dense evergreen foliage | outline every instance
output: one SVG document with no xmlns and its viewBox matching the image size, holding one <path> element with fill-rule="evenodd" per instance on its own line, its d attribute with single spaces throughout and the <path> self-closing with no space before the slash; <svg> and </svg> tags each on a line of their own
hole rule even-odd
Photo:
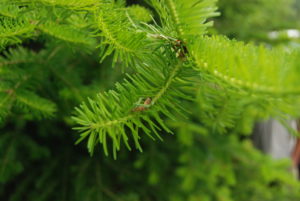
<svg viewBox="0 0 300 201">
<path fill-rule="evenodd" d="M 211 18 L 219 15 L 215 0 L 146 0 L 134 5 L 123 0 L 0 0 L 0 120 L 1 124 L 0 145 L 0 200 L 18 201 L 83 200 L 148 201 L 152 200 L 227 201 L 294 201 L 300 198 L 300 185 L 289 172 L 290 161 L 275 161 L 256 150 L 249 139 L 253 124 L 256 120 L 272 116 L 282 121 L 291 116 L 299 117 L 300 73 L 299 50 L 287 50 L 283 48 L 268 48 L 231 40 L 221 35 L 208 36 L 207 28 L 212 26 Z"/>
</svg>

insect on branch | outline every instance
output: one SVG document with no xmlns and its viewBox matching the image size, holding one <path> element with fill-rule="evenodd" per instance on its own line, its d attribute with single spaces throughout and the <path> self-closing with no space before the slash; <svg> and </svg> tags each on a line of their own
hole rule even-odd
<svg viewBox="0 0 300 201">
<path fill-rule="evenodd" d="M 138 103 L 136 103 L 137 106 L 131 111 L 136 112 L 138 112 L 147 110 L 151 105 L 152 99 L 149 97 L 147 97 L 143 104 L 140 104 L 140 103 L 142 100 L 142 98 L 140 98 L 140 101 L 139 99 Z"/>
</svg>

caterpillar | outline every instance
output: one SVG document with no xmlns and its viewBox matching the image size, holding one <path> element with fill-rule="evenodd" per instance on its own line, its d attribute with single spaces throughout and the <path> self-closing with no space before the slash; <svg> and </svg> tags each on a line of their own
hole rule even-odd
<svg viewBox="0 0 300 201">
<path fill-rule="evenodd" d="M 136 112 L 144 111 L 148 109 L 152 101 L 153 100 L 149 97 L 147 98 L 146 99 L 143 104 L 138 104 L 140 103 L 136 104 L 139 106 L 136 107 L 131 111 Z"/>
</svg>

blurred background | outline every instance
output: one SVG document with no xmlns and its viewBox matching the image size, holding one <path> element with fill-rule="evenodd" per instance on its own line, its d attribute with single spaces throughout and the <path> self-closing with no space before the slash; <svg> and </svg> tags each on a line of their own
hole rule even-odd
<svg viewBox="0 0 300 201">
<path fill-rule="evenodd" d="M 298 27 L 299 29 L 300 1 L 298 0 L 247 0 L 243 1 L 235 0 L 219 0 L 219 9 L 221 16 L 217 17 L 215 21 L 215 29 L 216 33 L 220 33 L 232 38 L 246 41 L 267 42 L 273 44 L 294 42 L 299 38 L 299 34 Z"/>
</svg>

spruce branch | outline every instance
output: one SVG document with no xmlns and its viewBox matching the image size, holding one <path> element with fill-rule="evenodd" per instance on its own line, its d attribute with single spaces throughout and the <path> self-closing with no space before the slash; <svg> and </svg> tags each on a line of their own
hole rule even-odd
<svg viewBox="0 0 300 201">
<path fill-rule="evenodd" d="M 35 25 L 31 23 L 28 19 L 16 19 L 12 18 L 0 17 L 0 48 L 2 48 L 8 45 L 19 43 L 21 43 L 23 37 L 24 38 L 31 37 L 33 34 L 33 30 L 34 32 Z"/>
<path fill-rule="evenodd" d="M 2 15 L 4 17 L 13 18 L 17 18 L 19 14 L 19 13 L 22 9 L 17 6 L 18 5 L 7 3 L 9 2 L 4 2 L 6 3 L 0 3 L 0 15 Z"/>
<path fill-rule="evenodd" d="M 3 67 L 9 68 L 9 66 L 12 66 L 20 64 L 28 63 L 32 63 L 36 62 L 36 56 L 32 51 L 28 51 L 28 50 L 22 47 L 18 47 L 14 49 L 12 48 L 11 48 L 1 54 L 4 56 L 0 57 L 0 68 L 5 68 Z"/>
<path fill-rule="evenodd" d="M 52 117 L 56 109 L 56 105 L 51 101 L 41 97 L 36 93 L 31 91 L 33 88 L 31 82 L 32 82 L 36 85 L 35 79 L 38 73 L 44 69 L 39 66 L 44 64 L 43 62 L 48 62 L 57 52 L 57 48 L 50 52 L 46 60 L 42 61 L 42 58 L 46 52 L 42 52 L 38 54 L 28 50 L 24 48 L 18 48 L 14 49 L 11 49 L 3 53 L 5 57 L 0 57 L 0 61 L 3 65 L 0 69 L 0 78 L 2 82 L 0 89 L 0 94 L 1 98 L 0 103 L 0 109 L 1 121 L 3 121 L 5 116 L 10 113 L 11 110 L 16 107 L 17 108 L 25 113 L 31 113 L 32 116 L 37 118 L 46 117 Z M 31 64 L 33 66 L 25 69 L 24 69 L 19 66 Z"/>
<path fill-rule="evenodd" d="M 213 17 L 219 15 L 216 11 L 216 5 L 215 7 L 216 1 L 214 0 L 199 0 L 201 1 L 189 0 L 185 1 L 179 0 L 161 0 L 160 3 L 162 5 L 158 6 L 153 0 L 151 2 L 157 8 L 159 13 L 165 12 L 161 10 L 166 10 L 169 12 L 169 16 L 165 17 L 166 18 L 162 20 L 168 21 L 170 15 L 172 20 L 173 30 L 176 30 L 177 34 L 176 38 L 182 39 L 186 42 L 187 39 L 193 36 L 199 36 L 205 33 L 207 27 L 212 26 L 212 22 L 206 22 L 208 18 Z M 166 25 L 171 23 L 165 22 Z"/>
<path fill-rule="evenodd" d="M 150 66 L 146 66 L 135 75 L 129 75 L 123 84 L 116 84 L 116 90 L 111 90 L 102 94 L 99 94 L 95 100 L 89 99 L 88 103 L 84 103 L 78 108 L 76 108 L 76 115 L 72 118 L 81 126 L 74 128 L 82 132 L 81 137 L 77 143 L 88 137 L 88 148 L 90 153 L 93 154 L 95 144 L 99 141 L 103 146 L 104 151 L 107 156 L 108 152 L 108 138 L 112 139 L 114 157 L 116 157 L 116 153 L 120 148 L 121 138 L 129 150 L 131 150 L 128 140 L 129 140 L 128 133 L 124 130 L 130 129 L 136 148 L 142 151 L 141 146 L 139 142 L 141 130 L 151 138 L 154 139 L 151 133 L 155 134 L 157 138 L 161 139 L 158 132 L 162 128 L 168 132 L 172 132 L 164 123 L 161 116 L 162 113 L 170 118 L 174 118 L 174 111 L 170 110 L 175 106 L 178 113 L 180 102 L 177 97 L 184 98 L 188 98 L 188 96 L 179 91 L 175 86 L 181 84 L 181 79 L 177 80 L 177 76 L 183 76 L 179 73 L 183 63 L 176 63 L 165 76 L 162 73 L 163 68 L 168 68 L 167 66 L 157 69 L 157 72 L 152 72 Z M 142 98 L 144 104 L 140 104 L 137 100 Z"/>
<path fill-rule="evenodd" d="M 37 5 L 38 3 L 41 4 L 54 7 L 61 7 L 66 8 L 72 10 L 79 10 L 77 11 L 84 10 L 92 11 L 96 9 L 97 9 L 101 2 L 102 1 L 94 0 L 29 0 L 31 1 L 25 0 L 13 0 L 14 3 L 22 5 L 26 5 L 30 4 Z"/>
<path fill-rule="evenodd" d="M 16 98 L 16 106 L 25 112 L 27 112 L 31 111 L 30 113 L 34 116 L 39 118 L 40 117 L 49 117 L 53 116 L 56 110 L 56 106 L 53 102 L 43 98 L 39 96 L 32 92 L 23 90 L 22 92 L 17 93 Z"/>
<path fill-rule="evenodd" d="M 80 30 L 76 29 L 76 28 L 69 25 L 62 25 L 52 22 L 48 22 L 46 23 L 41 23 L 37 26 L 41 31 L 52 36 L 62 40 L 68 42 L 76 44 L 82 44 L 87 46 L 88 47 L 93 47 L 97 44 L 96 43 L 95 39 L 91 37 L 90 33 L 88 31 Z"/>
<path fill-rule="evenodd" d="M 172 15 L 173 22 L 176 27 L 177 33 L 178 31 L 179 36 L 183 36 L 184 34 L 183 30 L 181 26 L 182 23 L 181 23 L 178 12 L 177 11 L 176 5 L 174 1 L 172 0 L 166 0 L 166 4 L 169 8 L 170 12 L 171 17 Z"/>
<path fill-rule="evenodd" d="M 97 12 L 96 17 L 98 24 L 98 28 L 100 31 L 99 35 L 101 38 L 101 43 L 102 47 L 100 50 L 101 62 L 109 55 L 113 54 L 113 61 L 114 63 L 120 60 L 127 66 L 133 65 L 136 61 L 143 58 L 143 55 L 152 53 L 149 50 L 149 41 L 147 41 L 147 34 L 137 27 L 135 23 L 129 16 L 127 10 L 119 6 L 114 3 L 110 3 L 105 5 Z"/>
<path fill-rule="evenodd" d="M 82 134 L 78 142 L 88 137 L 88 150 L 92 155 L 97 142 L 102 144 L 105 154 L 108 155 L 108 145 L 111 140 L 114 158 L 121 147 L 121 140 L 130 149 L 128 131 L 130 131 L 136 147 L 141 151 L 139 129 L 151 137 L 153 133 L 158 137 L 162 127 L 166 132 L 171 132 L 162 119 L 162 115 L 175 120 L 173 112 L 181 113 L 187 109 L 182 108 L 181 100 L 192 100 L 187 94 L 197 92 L 197 79 L 215 85 L 210 92 L 211 100 L 204 100 L 211 106 L 212 111 L 216 111 L 215 106 L 219 109 L 216 114 L 211 115 L 217 119 L 214 125 L 208 125 L 223 133 L 228 128 L 232 128 L 236 119 L 234 117 L 239 116 L 244 105 L 234 104 L 236 92 L 231 91 L 233 85 L 239 93 L 245 86 L 249 86 L 252 94 L 257 94 L 259 88 L 267 83 L 278 91 L 279 86 L 286 84 L 291 86 L 297 86 L 298 79 L 297 70 L 298 53 L 287 53 L 282 57 L 278 56 L 283 50 L 268 50 L 263 47 L 257 47 L 217 37 L 202 37 L 210 23 L 206 23 L 207 18 L 216 15 L 215 0 L 195 1 L 165 0 L 159 1 L 149 1 L 161 16 L 163 27 L 142 23 L 144 27 L 136 23 L 117 6 L 110 4 L 99 12 L 100 30 L 107 49 L 103 49 L 101 54 L 104 58 L 114 52 L 114 63 L 118 59 L 122 60 L 126 65 L 132 64 L 137 74 L 128 75 L 122 84 L 116 83 L 116 89 L 98 95 L 95 100 L 89 99 L 88 103 L 84 103 L 76 109 L 76 114 L 73 118 L 79 126 L 75 128 Z M 231 82 L 232 86 L 213 82 L 221 77 L 224 80 Z M 216 100 L 223 104 L 222 98 L 226 98 L 229 103 L 222 105 L 216 104 Z M 216 95 L 221 91 L 228 93 L 226 97 Z M 272 78 L 265 77 L 269 74 L 274 74 L 274 69 L 278 74 Z M 140 45 L 145 46 L 147 50 L 139 49 Z M 166 34 L 165 30 L 171 29 L 170 35 Z M 155 41 L 152 47 L 146 44 Z M 298 93 L 298 89 L 294 87 L 293 92 Z M 143 54 L 147 51 L 151 54 Z M 127 39 L 130 35 L 132 40 Z M 140 41 L 135 39 L 141 37 Z M 184 88 L 185 92 L 180 91 Z"/>
<path fill-rule="evenodd" d="M 297 84 L 299 80 L 298 76 L 299 62 L 299 51 L 289 52 L 274 48 L 270 50 L 262 46 L 258 47 L 250 44 L 245 44 L 242 42 L 232 41 L 226 38 L 214 36 L 215 37 L 202 37 L 196 42 L 189 46 L 198 68 L 203 73 L 208 73 L 227 84 L 231 87 L 238 90 L 243 89 L 250 91 L 254 93 L 267 94 L 274 96 L 296 96 L 300 94 L 300 89 Z"/>
<path fill-rule="evenodd" d="M 169 88 L 172 83 L 173 82 L 175 77 L 177 76 L 178 72 L 182 66 L 182 63 L 177 63 L 179 64 L 176 64 L 174 68 L 171 72 L 165 84 L 160 90 L 153 98 L 150 105 L 154 105 L 156 102 L 158 100 L 164 95 Z"/>
<path fill-rule="evenodd" d="M 100 141 L 106 155 L 108 154 L 107 147 L 107 136 L 112 140 L 113 152 L 115 158 L 117 152 L 120 148 L 120 142 L 122 138 L 126 146 L 130 149 L 127 134 L 125 130 L 130 129 L 136 146 L 141 152 L 141 147 L 139 143 L 139 129 L 151 137 L 151 133 L 155 134 L 159 137 L 158 131 L 162 128 L 168 132 L 171 132 L 160 117 L 162 113 L 169 118 L 174 118 L 174 110 L 180 114 L 182 107 L 180 103 L 181 99 L 191 99 L 188 95 L 179 89 L 187 85 L 192 85 L 190 78 L 192 76 L 188 52 L 186 47 L 181 40 L 175 39 L 171 36 L 164 34 L 163 28 L 156 27 L 151 25 L 145 25 L 146 28 L 142 28 L 134 22 L 128 15 L 114 5 L 110 5 L 99 11 L 98 18 L 101 35 L 105 40 L 101 43 L 109 46 L 101 54 L 103 59 L 114 51 L 116 51 L 113 60 L 122 59 L 125 65 L 134 64 L 138 74 L 136 75 L 128 75 L 128 80 L 125 80 L 123 84 L 116 84 L 117 90 L 98 95 L 96 100 L 89 99 L 88 103 L 84 103 L 78 108 L 76 108 L 76 115 L 72 118 L 81 126 L 74 128 L 81 132 L 81 138 L 77 141 L 79 142 L 88 137 L 88 150 L 92 155 L 96 143 Z M 188 19 L 181 13 L 177 14 L 178 10 L 174 8 L 173 1 L 169 1 L 169 9 L 171 9 L 171 15 L 176 22 L 174 30 L 177 30 L 180 38 L 188 36 L 181 31 L 183 22 Z M 157 7 L 164 7 L 165 1 L 158 2 L 153 2 Z M 205 13 L 204 16 L 209 16 L 214 15 L 214 8 L 209 10 L 209 14 Z M 153 48 L 149 48 L 150 38 L 155 41 Z M 203 17 L 197 20 L 201 27 L 201 22 L 205 21 Z M 201 6 L 210 6 L 214 4 L 210 1 L 211 4 L 201 4 Z M 139 59 L 140 57 L 143 62 L 132 62 Z M 179 9 L 183 9 L 184 4 L 182 2 Z M 188 8 L 196 6 L 189 4 Z M 148 51 L 151 54 L 143 54 Z M 170 60 L 165 61 L 165 57 Z"/>
<path fill-rule="evenodd" d="M 10 175 L 11 174 L 7 174 L 9 167 L 13 164 L 12 161 L 14 160 L 15 154 L 15 150 L 14 150 L 16 142 L 16 136 L 11 134 L 12 136 L 11 138 L 9 134 L 2 134 L 1 139 L 2 140 L 6 142 L 7 146 L 6 150 L 2 152 L 4 154 L 0 157 L 2 158 L 0 167 L 0 182 L 4 182 Z"/>
</svg>

